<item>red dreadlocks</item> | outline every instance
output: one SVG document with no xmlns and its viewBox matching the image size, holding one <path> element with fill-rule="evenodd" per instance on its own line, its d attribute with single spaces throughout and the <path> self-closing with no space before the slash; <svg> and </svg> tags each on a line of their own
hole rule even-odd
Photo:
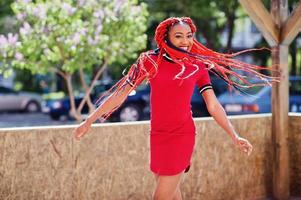
<svg viewBox="0 0 301 200">
<path fill-rule="evenodd" d="M 178 63 L 183 67 L 185 66 L 185 63 L 192 63 L 196 61 L 200 61 L 206 64 L 208 70 L 221 78 L 226 81 L 229 85 L 239 89 L 239 87 L 251 87 L 257 85 L 264 85 L 279 81 L 278 77 L 273 77 L 262 74 L 257 71 L 258 70 L 269 69 L 267 70 L 273 71 L 267 67 L 258 66 L 250 64 L 237 60 L 232 58 L 238 55 L 250 51 L 261 50 L 266 48 L 258 49 L 250 49 L 236 53 L 232 54 L 227 54 L 219 53 L 207 48 L 200 43 L 195 39 L 193 39 L 193 44 L 192 48 L 190 52 L 185 51 L 174 46 L 168 41 L 167 37 L 168 29 L 176 24 L 181 23 L 185 23 L 190 26 L 192 33 L 196 33 L 196 27 L 193 22 L 189 17 L 185 17 L 177 18 L 172 17 L 165 20 L 159 24 L 156 30 L 155 37 L 157 44 L 160 49 L 160 52 L 158 61 L 160 62 L 162 58 L 162 54 L 167 53 L 174 61 Z M 253 83 L 249 82 L 253 80 Z"/>
<path fill-rule="evenodd" d="M 176 47 L 171 43 L 169 41 L 167 36 L 170 28 L 179 23 L 185 23 L 190 26 L 192 33 L 196 33 L 196 27 L 193 22 L 189 17 L 183 17 L 179 18 L 171 17 L 160 23 L 157 28 L 155 34 L 155 40 L 159 49 L 158 59 L 155 61 L 149 56 L 154 51 L 148 51 L 141 54 L 134 65 L 132 65 L 128 73 L 104 95 L 97 101 L 98 106 L 107 97 L 110 95 L 117 95 L 123 89 L 126 84 L 130 84 L 132 86 L 132 90 L 136 88 L 145 78 L 150 78 L 154 76 L 163 58 L 163 54 L 167 54 L 183 68 L 175 78 L 179 78 L 185 69 L 185 64 L 192 64 L 198 61 L 206 64 L 208 70 L 221 78 L 229 84 L 239 90 L 241 88 L 246 87 L 250 87 L 258 85 L 264 85 L 279 81 L 279 77 L 273 77 L 259 73 L 257 70 L 261 70 L 265 69 L 272 71 L 270 68 L 249 64 L 232 58 L 238 55 L 250 51 L 266 49 L 265 48 L 259 49 L 250 49 L 236 53 L 230 54 L 219 53 L 205 47 L 195 39 L 193 39 L 193 45 L 190 53 L 184 50 Z M 147 61 L 154 65 L 152 69 L 147 71 L 144 65 Z M 121 101 L 120 105 L 115 108 L 109 113 L 101 117 L 105 119 L 123 103 Z M 184 77 L 179 79 L 185 79 Z"/>
</svg>

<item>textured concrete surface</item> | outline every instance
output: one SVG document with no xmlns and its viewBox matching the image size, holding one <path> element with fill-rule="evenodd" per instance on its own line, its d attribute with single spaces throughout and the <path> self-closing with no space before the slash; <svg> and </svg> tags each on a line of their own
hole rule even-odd
<svg viewBox="0 0 301 200">
<path fill-rule="evenodd" d="M 295 116 L 290 116 L 290 139 L 289 137 L 290 143 L 290 161 L 291 177 L 290 175 L 291 183 L 291 194 L 294 196 L 300 196 L 301 198 L 301 115 L 293 115 Z"/>
<path fill-rule="evenodd" d="M 251 117 L 245 118 L 234 117 L 231 121 L 239 133 L 253 144 L 254 150 L 250 156 L 247 156 L 238 150 L 224 131 L 213 121 L 197 121 L 197 128 L 199 132 L 198 139 L 198 144 L 194 158 L 193 165 L 193 169 L 187 180 L 187 184 L 185 190 L 186 199 L 208 199 L 217 200 L 232 199 L 247 200 L 256 199 L 268 196 L 271 192 L 272 175 L 269 167 L 272 161 L 271 158 L 271 129 L 269 128 L 271 124 L 271 118 L 255 118 Z"/>
<path fill-rule="evenodd" d="M 95 125 L 88 135 L 79 141 L 73 140 L 72 133 L 74 126 L 56 127 L 45 127 L 10 129 L 0 129 L 0 199 L 73 199 L 109 199 L 120 200 L 127 199 L 134 200 L 151 199 L 151 195 L 154 188 L 154 179 L 149 170 L 149 122 L 137 122 L 128 124 L 122 123 Z M 195 200 L 205 199 L 210 200 L 248 200 L 263 199 L 272 195 L 272 174 L 271 119 L 270 115 L 255 116 L 231 117 L 231 121 L 241 135 L 249 140 L 254 146 L 254 151 L 249 157 L 238 150 L 224 131 L 210 118 L 196 119 L 197 135 L 197 140 L 191 168 L 182 185 L 184 199 Z M 291 130 L 296 140 L 301 141 L 299 128 L 301 118 L 297 118 L 292 121 L 293 126 Z M 300 142 L 294 146 L 295 155 L 300 155 Z M 300 179 L 291 182 L 299 187 Z M 296 173 L 300 173 L 299 163 Z M 298 189 L 294 189 L 295 193 L 298 193 Z"/>
</svg>

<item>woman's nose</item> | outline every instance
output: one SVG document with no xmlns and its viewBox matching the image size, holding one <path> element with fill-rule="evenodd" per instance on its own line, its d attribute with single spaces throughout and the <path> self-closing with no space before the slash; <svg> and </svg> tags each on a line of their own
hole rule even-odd
<svg viewBox="0 0 301 200">
<path fill-rule="evenodd" d="M 189 42 L 188 42 L 187 38 L 183 38 L 181 41 L 181 44 L 184 45 L 188 45 Z"/>
</svg>

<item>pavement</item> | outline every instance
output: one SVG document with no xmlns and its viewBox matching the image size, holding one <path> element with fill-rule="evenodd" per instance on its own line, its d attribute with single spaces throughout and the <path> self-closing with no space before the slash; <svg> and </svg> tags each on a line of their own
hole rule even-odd
<svg viewBox="0 0 301 200">
<path fill-rule="evenodd" d="M 77 124 L 77 122 L 72 120 L 63 119 L 58 121 L 52 120 L 49 115 L 41 113 L 35 113 L 31 114 L 25 113 L 0 113 L 0 128 L 24 127 L 35 126 L 43 126 L 60 125 L 64 125 Z"/>
</svg>

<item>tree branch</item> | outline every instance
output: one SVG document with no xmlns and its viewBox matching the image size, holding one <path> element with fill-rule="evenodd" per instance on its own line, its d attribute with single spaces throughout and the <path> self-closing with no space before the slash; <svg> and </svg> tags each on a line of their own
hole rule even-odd
<svg viewBox="0 0 301 200">
<path fill-rule="evenodd" d="M 105 60 L 102 66 L 98 71 L 93 79 L 93 81 L 91 83 L 89 88 L 86 93 L 84 98 L 83 99 L 80 103 L 79 107 L 78 107 L 77 111 L 79 111 L 80 108 L 81 110 L 87 100 L 96 82 L 99 78 L 100 76 L 106 68 L 108 64 L 107 60 L 105 58 Z"/>
</svg>

